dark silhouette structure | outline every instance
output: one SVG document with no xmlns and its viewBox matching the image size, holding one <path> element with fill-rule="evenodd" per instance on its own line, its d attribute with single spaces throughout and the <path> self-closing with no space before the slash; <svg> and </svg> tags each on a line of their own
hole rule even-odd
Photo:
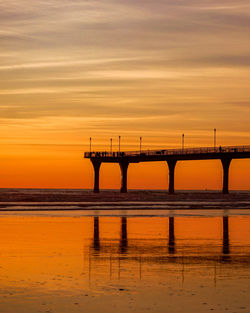
<svg viewBox="0 0 250 313">
<path fill-rule="evenodd" d="M 128 244 L 127 233 L 127 217 L 121 217 L 121 228 L 120 245 L 120 253 L 122 254 L 126 253 Z"/>
<path fill-rule="evenodd" d="M 228 216 L 224 216 L 223 219 L 223 251 L 222 251 L 224 255 L 228 255 L 230 254 L 229 243 L 229 223 Z"/>
<path fill-rule="evenodd" d="M 221 247 L 222 245 L 221 261 L 224 262 L 230 261 L 230 252 L 229 229 L 229 216 L 222 216 L 222 242 Z M 118 246 L 117 246 L 119 253 L 124 255 L 128 254 L 129 250 L 138 248 L 135 246 L 129 246 L 128 241 L 127 221 L 127 217 L 124 216 L 120 218 L 120 237 Z M 99 217 L 94 217 L 94 221 L 93 226 L 94 226 L 93 237 L 93 242 L 92 247 L 94 251 L 95 255 L 99 255 L 100 252 L 109 251 L 109 254 L 112 249 L 110 251 L 111 246 L 106 247 L 104 243 L 103 247 L 100 243 Z M 168 241 L 168 251 L 169 255 L 173 255 L 176 253 L 175 232 L 175 219 L 172 215 L 168 219 L 169 223 L 168 224 L 168 234 L 169 232 Z M 117 245 L 117 243 L 114 244 Z"/>
<path fill-rule="evenodd" d="M 169 217 L 169 242 L 168 249 L 170 254 L 174 254 L 175 252 L 175 242 L 174 225 L 174 217 Z"/>
<path fill-rule="evenodd" d="M 100 243 L 99 226 L 99 217 L 94 217 L 94 230 L 93 247 L 96 252 L 99 252 L 100 248 Z"/>
<path fill-rule="evenodd" d="M 174 185 L 175 168 L 178 161 L 193 160 L 210 160 L 217 159 L 221 160 L 223 171 L 223 185 L 222 192 L 226 195 L 229 191 L 229 169 L 232 159 L 239 159 L 250 158 L 250 146 L 229 146 L 223 147 L 192 148 L 183 149 L 153 150 L 142 151 L 122 152 L 85 152 L 84 157 L 90 159 L 94 168 L 94 192 L 99 192 L 99 177 L 100 167 L 102 163 L 117 163 L 120 165 L 121 173 L 121 187 L 120 191 L 123 193 L 127 192 L 127 172 L 130 163 L 150 162 L 157 161 L 163 161 L 167 162 L 169 170 L 169 193 L 173 194 L 175 190 Z"/>
</svg>

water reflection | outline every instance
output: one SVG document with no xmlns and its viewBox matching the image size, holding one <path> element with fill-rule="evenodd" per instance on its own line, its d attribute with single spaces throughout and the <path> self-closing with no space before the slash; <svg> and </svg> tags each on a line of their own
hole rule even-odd
<svg viewBox="0 0 250 313">
<path fill-rule="evenodd" d="M 231 225 L 235 217 L 224 216 L 213 218 L 187 218 L 185 219 L 174 216 L 154 219 L 155 218 L 136 218 L 124 216 L 112 219 L 112 223 L 106 223 L 107 219 L 104 217 L 93 217 L 93 227 L 94 225 L 93 237 L 87 255 L 89 259 L 89 284 L 95 282 L 106 273 L 110 280 L 118 279 L 120 281 L 129 279 L 130 276 L 141 281 L 145 280 L 150 274 L 153 278 L 158 271 L 160 276 L 166 272 L 179 278 L 182 288 L 185 288 L 186 282 L 198 270 L 197 275 L 207 275 L 215 288 L 221 279 L 222 275 L 231 275 L 230 271 L 234 272 L 240 267 L 250 272 L 250 257 L 249 253 L 250 241 L 250 235 L 246 245 L 241 245 L 236 241 L 230 240 Z M 115 224 L 118 231 L 114 232 L 115 228 Z M 169 227 L 166 229 L 166 223 Z M 100 273 L 98 268 L 102 269 Z M 210 272 L 208 275 L 206 271 Z"/>
<path fill-rule="evenodd" d="M 159 240 L 159 244 L 146 246 L 145 243 L 142 247 L 139 240 L 138 244 L 134 239 L 129 246 L 128 239 L 128 232 L 127 228 L 128 222 L 128 218 L 124 216 L 120 218 L 120 235 L 119 242 L 116 240 L 112 240 L 108 243 L 104 241 L 101 245 L 100 236 L 99 217 L 93 217 L 93 225 L 94 227 L 92 244 L 90 245 L 90 249 L 97 257 L 99 253 L 107 254 L 107 253 L 111 254 L 117 253 L 123 255 L 127 255 L 131 254 L 135 252 L 135 250 L 140 254 L 145 254 L 145 250 L 154 251 L 163 260 L 166 255 L 166 252 L 161 244 L 161 240 Z M 222 246 L 221 254 L 218 249 L 216 260 L 225 262 L 226 261 L 230 261 L 230 252 L 229 229 L 229 216 L 224 216 L 219 219 L 222 219 L 222 240 L 221 248 Z M 175 217 L 171 216 L 168 219 L 168 238 L 168 251 L 169 257 L 175 255 L 177 246 L 176 247 L 175 228 Z M 169 262 L 174 261 L 170 259 Z M 181 256 L 184 256 L 183 252 Z M 196 251 L 199 253 L 199 250 Z M 188 257 L 190 258 L 190 254 Z"/>
<path fill-rule="evenodd" d="M 224 256 L 224 260 L 228 260 L 230 258 L 226 258 L 227 255 L 229 257 L 230 252 L 229 243 L 229 225 L 228 216 L 223 216 L 223 249 L 222 251 Z"/>
<path fill-rule="evenodd" d="M 94 217 L 94 232 L 93 245 L 94 251 L 98 253 L 100 249 L 100 242 L 99 225 L 99 217 Z"/>
<path fill-rule="evenodd" d="M 134 312 L 182 312 L 184 306 L 190 312 L 208 312 L 212 309 L 216 312 L 241 312 L 243 307 L 249 311 L 250 304 L 249 295 L 250 273 L 250 216 L 181 217 L 175 212 L 169 217 L 128 217 L 124 216 L 114 217 L 44 217 L 13 217 L 0 219 L 0 312 L 47 312 L 63 313 L 84 311 L 98 313 L 102 311 L 110 313 L 117 312 L 117 307 L 121 313 Z M 114 307 L 109 305 L 115 303 Z"/>
<path fill-rule="evenodd" d="M 121 217 L 121 227 L 120 244 L 120 253 L 123 254 L 127 252 L 128 241 L 127 238 L 127 218 L 125 217 Z"/>
<path fill-rule="evenodd" d="M 175 243 L 174 226 L 174 217 L 169 217 L 169 244 L 168 248 L 169 248 L 168 250 L 170 254 L 174 254 L 175 252 Z"/>
</svg>

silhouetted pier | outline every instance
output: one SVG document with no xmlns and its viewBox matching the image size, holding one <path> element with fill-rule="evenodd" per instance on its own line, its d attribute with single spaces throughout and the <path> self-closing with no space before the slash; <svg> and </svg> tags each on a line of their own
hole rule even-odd
<svg viewBox="0 0 250 313">
<path fill-rule="evenodd" d="M 212 160 L 217 159 L 221 160 L 223 171 L 223 193 L 227 194 L 229 190 L 229 169 L 232 159 L 241 159 L 250 158 L 250 146 L 224 146 L 222 147 L 210 147 L 196 148 L 174 149 L 149 150 L 141 151 L 111 152 L 101 151 L 103 152 L 85 152 L 84 157 L 90 159 L 94 168 L 94 192 L 99 192 L 99 177 L 100 167 L 102 163 L 117 163 L 120 165 L 121 173 L 121 192 L 127 192 L 127 171 L 130 163 L 150 162 L 157 161 L 166 161 L 169 169 L 169 193 L 174 194 L 174 180 L 175 168 L 178 161 L 193 160 Z"/>
</svg>

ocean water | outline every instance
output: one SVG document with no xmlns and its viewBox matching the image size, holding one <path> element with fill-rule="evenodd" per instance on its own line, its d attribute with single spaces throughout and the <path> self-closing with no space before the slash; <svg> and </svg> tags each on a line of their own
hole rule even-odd
<svg viewBox="0 0 250 313">
<path fill-rule="evenodd" d="M 143 202 L 137 209 L 135 203 L 128 209 L 124 204 L 112 211 L 112 204 L 108 204 L 108 209 L 104 210 L 98 204 L 94 207 L 81 210 L 60 211 L 60 206 L 51 211 L 38 207 L 39 211 L 25 211 L 25 206 L 20 206 L 21 211 L 10 211 L 0 212 L 0 313 L 41 312 L 94 312 L 152 312 L 156 313 L 171 312 L 250 312 L 249 288 L 250 284 L 250 210 L 217 209 L 201 210 L 156 209 L 153 203 L 145 210 L 140 209 L 146 207 Z"/>
</svg>

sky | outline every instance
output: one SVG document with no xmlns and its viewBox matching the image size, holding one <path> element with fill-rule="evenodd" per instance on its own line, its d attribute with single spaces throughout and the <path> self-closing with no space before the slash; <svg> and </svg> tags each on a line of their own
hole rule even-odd
<svg viewBox="0 0 250 313">
<path fill-rule="evenodd" d="M 89 149 L 89 137 L 92 137 L 93 150 L 108 150 L 111 137 L 117 150 L 118 136 L 121 136 L 122 150 L 139 150 L 139 136 L 143 136 L 143 149 L 176 148 L 181 147 L 181 134 L 185 134 L 185 147 L 213 146 L 213 128 L 217 129 L 217 145 L 249 145 L 250 125 L 249 121 L 250 105 L 250 47 L 249 43 L 250 23 L 250 3 L 245 0 L 209 0 L 163 0 L 155 1 L 105 0 L 99 1 L 75 0 L 71 1 L 41 0 L 0 0 L 0 133 L 1 187 L 90 188 L 93 183 L 93 173 L 89 160 L 83 160 L 83 152 Z M 176 188 L 192 189 L 199 188 L 221 189 L 221 164 L 217 161 L 181 162 L 177 166 Z M 167 168 L 165 163 L 131 165 L 129 169 L 129 188 L 167 188 Z M 250 160 L 233 161 L 230 176 L 230 188 L 235 189 L 250 189 Z M 100 184 L 104 188 L 119 188 L 120 180 L 119 168 L 115 165 L 103 165 Z"/>
</svg>

